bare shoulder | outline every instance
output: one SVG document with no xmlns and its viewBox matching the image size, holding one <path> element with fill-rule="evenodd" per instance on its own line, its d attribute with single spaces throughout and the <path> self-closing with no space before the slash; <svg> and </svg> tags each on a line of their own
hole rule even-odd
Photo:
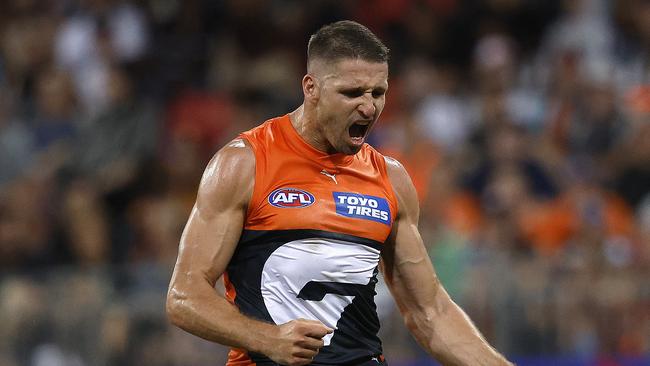
<svg viewBox="0 0 650 366">
<path fill-rule="evenodd" d="M 197 205 L 202 206 L 210 206 L 222 204 L 241 205 L 247 205 L 253 190 L 255 174 L 255 156 L 253 151 L 248 142 L 240 138 L 232 140 L 215 154 L 207 165 L 202 177 L 197 198 Z"/>
<path fill-rule="evenodd" d="M 405 214 L 418 216 L 419 212 L 419 206 L 416 191 L 409 174 L 401 163 L 397 160 L 388 156 L 384 156 L 388 176 L 396 196 L 397 196 L 399 207 L 398 217 Z"/>
<path fill-rule="evenodd" d="M 403 165 L 396 159 L 386 155 L 383 155 L 384 159 L 386 163 L 386 167 L 389 175 L 391 179 L 391 181 L 395 178 L 403 178 L 402 175 L 408 175 Z"/>
</svg>

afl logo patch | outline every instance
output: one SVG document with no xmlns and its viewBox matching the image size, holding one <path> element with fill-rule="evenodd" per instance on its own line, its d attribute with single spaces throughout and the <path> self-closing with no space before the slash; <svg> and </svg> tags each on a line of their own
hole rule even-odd
<svg viewBox="0 0 650 366">
<path fill-rule="evenodd" d="M 315 201 L 314 195 L 306 191 L 293 188 L 280 188 L 273 191 L 268 197 L 268 202 L 275 207 L 284 208 L 300 208 L 312 205 Z"/>
</svg>

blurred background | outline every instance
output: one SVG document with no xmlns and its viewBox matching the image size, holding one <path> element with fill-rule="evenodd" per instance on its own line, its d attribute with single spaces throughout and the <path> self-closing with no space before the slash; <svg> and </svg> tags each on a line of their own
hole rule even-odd
<svg viewBox="0 0 650 366">
<path fill-rule="evenodd" d="M 445 286 L 494 346 L 522 365 L 650 365 L 650 0 L 359 0 L 355 1 L 241 0 L 5 0 L 0 3 L 0 366 L 223 365 L 226 349 L 172 328 L 164 317 L 164 299 L 181 232 L 192 205 L 202 170 L 212 155 L 239 132 L 294 109 L 302 102 L 300 81 L 305 71 L 307 37 L 326 22 L 354 19 L 374 30 L 393 51 L 387 106 L 370 140 L 379 150 L 402 161 L 413 177 L 422 207 L 420 225 L 429 253 Z M 378 299 L 386 355 L 393 366 L 431 364 L 407 333 L 386 289 L 380 285 Z"/>
</svg>

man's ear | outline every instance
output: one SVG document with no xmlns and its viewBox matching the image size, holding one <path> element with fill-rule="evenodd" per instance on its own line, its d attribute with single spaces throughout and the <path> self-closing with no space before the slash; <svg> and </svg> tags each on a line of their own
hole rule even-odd
<svg viewBox="0 0 650 366">
<path fill-rule="evenodd" d="M 319 97 L 320 91 L 319 84 L 318 86 L 318 81 L 314 76 L 310 74 L 306 74 L 302 80 L 302 85 L 304 97 L 306 101 L 317 101 Z"/>
</svg>

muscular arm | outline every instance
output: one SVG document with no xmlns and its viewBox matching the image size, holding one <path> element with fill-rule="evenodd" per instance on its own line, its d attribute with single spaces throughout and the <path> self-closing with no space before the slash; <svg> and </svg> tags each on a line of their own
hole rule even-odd
<svg viewBox="0 0 650 366">
<path fill-rule="evenodd" d="M 453 302 L 437 278 L 418 230 L 418 222 L 419 210 L 416 192 L 408 175 L 402 166 L 393 159 L 387 158 L 387 166 L 390 179 L 398 199 L 399 210 L 388 245 L 383 254 L 382 265 L 385 279 L 405 320 L 406 326 L 424 349 L 444 365 L 506 365 L 510 364 L 488 344 L 460 307 Z"/>
<path fill-rule="evenodd" d="M 167 302 L 167 310 L 170 320 L 176 325 L 200 337 L 226 345 L 244 348 L 260 352 L 262 347 L 258 343 L 264 332 L 270 331 L 270 325 L 255 322 L 240 314 L 237 309 L 216 293 L 214 286 L 216 281 L 223 273 L 234 251 L 243 227 L 245 211 L 252 192 L 255 165 L 254 154 L 240 142 L 230 144 L 218 153 L 209 164 L 204 173 L 195 203 L 181 238 L 178 257 L 170 285 Z"/>
<path fill-rule="evenodd" d="M 222 344 L 264 354 L 275 361 L 285 364 L 298 365 L 307 364 L 322 346 L 322 337 L 331 330 L 319 323 L 305 320 L 294 321 L 278 326 L 255 320 L 240 313 L 238 309 L 215 291 L 214 286 L 218 278 L 223 274 L 239 240 L 254 184 L 255 166 L 254 154 L 242 140 L 235 140 L 216 154 L 207 167 L 202 178 L 196 201 L 181 238 L 178 255 L 167 297 L 167 313 L 172 323 L 189 332 L 205 339 Z"/>
</svg>

